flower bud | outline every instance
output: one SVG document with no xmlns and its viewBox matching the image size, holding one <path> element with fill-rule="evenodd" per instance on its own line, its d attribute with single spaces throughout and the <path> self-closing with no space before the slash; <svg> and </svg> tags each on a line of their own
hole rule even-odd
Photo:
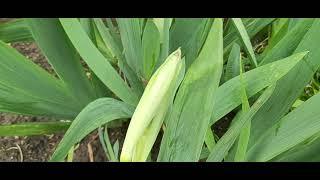
<svg viewBox="0 0 320 180">
<path fill-rule="evenodd" d="M 154 143 L 170 105 L 172 102 L 177 89 L 183 78 L 185 69 L 184 59 L 181 59 L 181 52 L 180 48 L 171 54 L 152 76 L 146 87 L 131 119 L 126 136 L 119 161 L 145 161 Z"/>
</svg>

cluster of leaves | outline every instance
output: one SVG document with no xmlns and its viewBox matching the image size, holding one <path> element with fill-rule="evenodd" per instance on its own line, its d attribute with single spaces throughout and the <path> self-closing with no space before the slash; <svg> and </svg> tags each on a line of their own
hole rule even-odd
<svg viewBox="0 0 320 180">
<path fill-rule="evenodd" d="M 119 161 L 119 142 L 111 145 L 106 129 L 114 122 L 130 120 L 150 80 L 157 70 L 165 61 L 170 54 L 180 48 L 185 66 L 185 74 L 173 100 L 168 102 L 168 113 L 163 114 L 163 135 L 157 161 L 315 161 L 320 160 L 317 150 L 320 145 L 320 114 L 316 111 L 320 103 L 319 82 L 320 50 L 320 19 L 265 18 L 244 19 L 234 18 L 229 19 L 209 18 L 192 19 L 182 18 L 119 18 L 115 19 L 101 18 L 63 18 L 59 19 L 19 19 L 0 24 L 0 111 L 27 115 L 55 117 L 55 121 L 49 122 L 0 125 L 0 136 L 25 136 L 56 133 L 65 130 L 65 135 L 51 157 L 51 161 L 72 160 L 72 153 L 75 145 L 91 132 L 98 129 L 101 142 L 108 158 L 113 161 Z M 7 44 L 22 41 L 35 41 L 59 77 L 54 77 L 19 53 Z M 232 111 L 236 114 L 226 133 L 219 140 L 211 129 L 213 124 Z M 262 37 L 267 39 L 254 48 L 251 42 Z M 153 147 L 154 140 L 147 145 Z M 142 125 L 148 127 L 152 122 Z"/>
</svg>

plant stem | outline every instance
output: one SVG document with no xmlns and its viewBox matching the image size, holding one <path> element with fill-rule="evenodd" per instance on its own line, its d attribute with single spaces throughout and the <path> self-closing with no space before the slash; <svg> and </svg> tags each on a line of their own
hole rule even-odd
<svg viewBox="0 0 320 180">
<path fill-rule="evenodd" d="M 105 140 L 104 141 L 103 127 L 99 127 L 98 129 L 99 139 L 105 153 L 108 159 L 110 159 L 110 157 L 108 153 L 108 149 L 107 151 Z"/>
<path fill-rule="evenodd" d="M 107 130 L 107 126 L 105 126 L 104 138 L 106 145 L 107 148 L 110 156 L 110 160 L 113 162 L 118 162 L 118 160 L 114 153 L 110 140 L 108 134 Z"/>
</svg>

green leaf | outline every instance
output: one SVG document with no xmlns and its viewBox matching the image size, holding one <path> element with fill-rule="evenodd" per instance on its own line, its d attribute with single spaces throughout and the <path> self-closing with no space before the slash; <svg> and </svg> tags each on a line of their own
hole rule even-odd
<svg viewBox="0 0 320 180">
<path fill-rule="evenodd" d="M 8 125 L 0 125 L 0 136 L 26 136 L 43 135 L 47 135 L 64 132 L 67 130 L 71 123 L 69 122 L 33 122 L 29 123 L 23 123 Z"/>
<path fill-rule="evenodd" d="M 229 56 L 226 67 L 226 71 L 224 75 L 224 81 L 226 82 L 231 79 L 239 75 L 240 73 L 239 69 L 240 63 L 241 54 L 240 53 L 240 47 L 237 43 L 233 43 L 235 44 L 233 45 L 230 53 Z"/>
<path fill-rule="evenodd" d="M 143 32 L 147 21 L 149 19 L 147 18 L 138 18 L 140 26 L 140 31 Z"/>
<path fill-rule="evenodd" d="M 241 131 L 240 135 L 230 149 L 228 153 L 225 157 L 224 160 L 228 162 L 233 161 L 243 161 L 245 156 L 248 142 L 250 134 L 250 128 L 251 124 L 252 123 L 248 122 Z M 239 66 L 240 80 L 241 83 L 239 96 L 241 97 L 242 109 L 243 110 L 238 111 L 230 125 L 231 126 L 235 123 L 234 119 L 235 120 L 239 118 L 238 116 L 242 115 L 244 113 L 248 112 L 250 108 L 246 92 L 247 81 L 246 83 L 243 78 L 242 68 L 243 70 L 242 64 L 240 58 L 238 61 Z"/>
<path fill-rule="evenodd" d="M 249 71 L 243 74 L 243 81 L 247 82 L 246 91 L 248 98 L 252 97 L 254 95 L 259 92 L 266 87 L 267 87 L 274 83 L 289 72 L 307 53 L 298 53 L 278 61 L 264 65 Z M 232 110 L 241 104 L 241 97 L 239 89 L 241 88 L 240 76 L 231 79 L 225 83 L 220 86 L 217 90 L 215 98 L 213 101 L 218 102 L 214 104 L 214 109 L 215 109 L 212 113 L 212 117 L 210 122 L 210 126 L 211 125 L 224 116 Z"/>
<path fill-rule="evenodd" d="M 271 96 L 274 89 L 274 86 L 272 86 L 268 88 L 254 104 L 250 109 L 248 112 L 243 112 L 241 115 L 237 116 L 238 118 L 233 120 L 235 121 L 231 127 L 228 130 L 219 140 L 210 153 L 209 157 L 208 157 L 207 161 L 212 162 L 216 162 L 222 161 L 225 156 L 226 155 L 238 136 L 243 128 L 252 118 L 269 98 Z"/>
<path fill-rule="evenodd" d="M 272 30 L 271 35 L 268 41 L 268 45 L 266 49 L 263 51 L 265 51 L 270 48 L 274 47 L 274 45 L 278 43 L 288 32 L 288 18 L 281 18 L 276 21 L 273 22 L 272 26 Z"/>
<path fill-rule="evenodd" d="M 99 33 L 100 33 L 102 39 L 105 45 L 105 47 L 110 54 L 111 56 L 111 58 L 120 59 L 121 59 L 122 55 L 121 56 L 121 51 L 117 44 L 113 38 L 108 28 L 104 25 L 103 21 L 99 18 L 95 18 L 94 21 L 95 24 Z"/>
<path fill-rule="evenodd" d="M 317 134 L 312 137 L 304 142 L 300 144 L 295 146 L 289 150 L 281 154 L 270 160 L 270 161 L 277 162 L 319 162 L 320 160 L 319 151 L 320 145 L 320 141 L 319 134 Z"/>
<path fill-rule="evenodd" d="M 139 97 L 140 97 L 144 90 L 142 82 L 139 79 L 137 75 L 128 65 L 124 58 L 124 57 L 121 52 L 121 47 L 118 46 L 118 44 L 112 35 L 112 34 L 108 28 L 106 27 L 101 19 L 95 18 L 94 21 L 101 36 L 105 44 L 105 47 L 109 50 L 107 50 L 111 55 L 112 58 L 118 59 L 118 65 L 121 70 L 125 75 L 128 80 L 133 92 Z"/>
<path fill-rule="evenodd" d="M 131 88 L 134 93 L 135 93 L 137 97 L 141 97 L 144 91 L 144 86 L 142 82 L 137 75 L 129 66 L 126 62 L 127 61 L 118 61 L 118 65 L 121 70 L 125 75 L 125 76 L 128 80 Z"/>
<path fill-rule="evenodd" d="M 247 32 L 245 27 L 242 22 L 240 18 L 232 18 L 232 21 L 236 28 L 240 36 L 246 50 L 249 55 L 252 65 L 254 65 L 254 67 L 256 67 L 258 66 L 255 55 L 253 50 L 252 45 L 250 41 L 250 38 Z"/>
<path fill-rule="evenodd" d="M 155 20 L 154 21 L 157 27 L 160 34 L 160 44 L 161 42 L 160 56 L 156 65 L 156 68 L 158 68 L 165 60 L 168 56 L 169 54 L 170 36 L 170 29 L 172 22 L 173 18 L 154 18 L 157 19 L 163 19 L 163 27 L 159 21 Z"/>
<path fill-rule="evenodd" d="M 94 23 L 92 18 L 79 18 L 79 20 L 83 28 L 86 32 L 89 37 L 94 44 L 104 56 L 107 56 L 107 59 L 110 60 L 110 63 L 114 62 L 111 60 L 114 60 L 110 58 L 107 55 L 105 47 L 101 39 L 102 39 L 101 36 L 98 31 L 97 28 Z M 95 90 L 96 96 L 97 97 L 108 97 L 112 96 L 112 93 L 105 85 L 90 68 L 89 71 L 90 74 L 92 76 L 90 77 L 93 88 Z"/>
<path fill-rule="evenodd" d="M 19 19 L 15 20 L 12 20 L 4 23 L 0 23 L 0 40 L 4 42 L 9 43 L 25 41 L 33 41 L 33 39 L 28 27 L 24 19 Z"/>
<path fill-rule="evenodd" d="M 293 53 L 296 48 L 310 28 L 314 21 L 314 19 L 311 19 L 307 18 L 300 21 L 299 21 L 297 25 L 292 29 L 286 33 L 284 37 L 270 49 L 267 48 L 261 56 L 261 60 L 259 65 L 261 65 L 276 61 L 277 60 L 287 57 Z"/>
<path fill-rule="evenodd" d="M 320 116 L 319 112 L 320 98 L 320 94 L 317 94 L 309 99 L 284 117 L 270 128 L 265 130 L 263 134 L 261 134 L 261 138 L 253 143 L 248 153 L 248 161 L 268 161 L 272 159 L 278 155 L 294 147 L 307 140 L 313 136 L 319 134 L 320 130 Z"/>
<path fill-rule="evenodd" d="M 241 131 L 239 136 L 238 141 L 237 149 L 235 155 L 235 161 L 240 161 L 240 162 L 245 160 L 248 143 L 250 135 L 250 133 L 251 123 L 249 119 L 244 125 Z M 242 106 L 242 111 L 237 113 L 247 113 L 250 109 L 250 107 L 248 99 L 246 92 L 246 84 L 248 84 L 244 81 L 243 76 L 242 70 L 243 66 L 241 60 L 242 59 L 239 59 L 240 63 L 239 70 L 240 68 L 240 79 L 241 85 L 242 85 L 240 90 Z"/>
<path fill-rule="evenodd" d="M 201 42 L 202 34 L 206 24 L 207 19 L 205 18 L 196 19 L 188 18 L 176 18 L 174 23 L 172 25 L 170 31 L 170 53 L 177 49 L 181 46 L 182 56 L 185 56 L 186 64 L 187 69 L 198 56 L 200 49 L 203 45 L 204 41 Z"/>
<path fill-rule="evenodd" d="M 256 34 L 269 25 L 276 19 L 274 18 L 244 18 L 243 20 L 242 18 L 244 25 L 245 23 L 245 28 L 251 40 Z M 224 33 L 226 34 L 224 37 L 224 53 L 229 52 L 229 51 L 232 46 L 234 42 L 239 43 L 240 43 L 239 36 L 237 35 L 238 33 L 235 27 L 234 26 L 230 26 L 230 30 L 227 30 L 229 31 Z"/>
<path fill-rule="evenodd" d="M 73 160 L 74 152 L 75 148 L 76 147 L 72 146 L 68 153 L 67 158 L 67 162 L 72 162 Z"/>
<path fill-rule="evenodd" d="M 239 147 L 238 148 L 239 144 L 241 146 L 239 143 L 239 135 L 238 137 L 230 148 L 228 152 L 227 153 L 224 158 L 224 162 L 235 162 L 235 156 L 237 152 Z M 231 126 L 235 123 L 236 123 L 239 118 L 239 116 L 242 116 L 243 114 L 243 110 L 239 110 L 234 117 L 231 122 L 230 125 Z M 207 158 L 209 156 L 208 154 Z M 247 148 L 247 143 L 246 146 Z M 251 127 L 251 124 L 250 125 Z M 245 130 L 245 127 L 244 128 Z"/>
<path fill-rule="evenodd" d="M 89 104 L 83 109 L 72 123 L 59 144 L 51 158 L 50 161 L 63 161 L 67 154 L 70 148 L 75 144 L 79 142 L 87 135 L 102 125 L 114 120 L 124 118 L 130 118 L 134 110 L 134 107 L 120 101 L 110 98 L 101 98 L 94 101 Z"/>
<path fill-rule="evenodd" d="M 117 139 L 113 146 L 113 151 L 115 155 L 117 161 L 120 161 L 118 160 L 119 158 L 119 142 Z"/>
<path fill-rule="evenodd" d="M 117 22 L 119 27 L 121 38 L 127 63 L 131 69 L 139 76 L 143 75 L 142 74 L 143 64 L 142 58 L 143 59 L 142 38 L 142 30 L 140 24 L 139 18 L 117 18 Z"/>
<path fill-rule="evenodd" d="M 38 45 L 52 66 L 59 77 L 64 83 L 80 106 L 79 109 L 81 109 L 87 105 L 87 104 L 95 99 L 94 91 L 85 73 L 80 61 L 80 57 L 77 53 L 64 31 L 58 19 L 34 18 L 36 19 L 27 19 L 26 21 L 29 26 L 35 40 Z"/>
<path fill-rule="evenodd" d="M 166 18 L 153 18 L 152 20 L 153 22 L 156 26 L 159 32 L 160 39 L 160 43 L 163 43 L 164 37 L 164 23 L 166 22 L 164 22 Z M 169 19 L 168 17 L 167 19 Z"/>
<path fill-rule="evenodd" d="M 201 48 L 198 49 L 198 53 L 200 52 L 205 41 L 207 37 L 209 32 L 210 32 L 210 29 L 214 20 L 213 18 L 207 18 L 204 26 L 201 33 L 201 38 L 200 40 L 201 44 Z"/>
<path fill-rule="evenodd" d="M 205 143 L 210 152 L 211 152 L 216 143 L 216 140 L 215 142 L 213 131 L 212 131 L 210 126 L 207 130 L 205 138 Z"/>
<path fill-rule="evenodd" d="M 61 18 L 60 21 L 72 43 L 77 50 L 80 55 L 88 65 L 105 85 L 113 92 L 122 100 L 132 105 L 136 105 L 138 101 L 138 98 L 125 83 L 117 72 L 111 65 L 108 60 L 104 57 L 94 45 L 89 38 L 85 32 L 82 28 L 78 20 L 73 18 Z"/>
<path fill-rule="evenodd" d="M 319 68 L 320 64 L 319 57 L 320 59 L 320 52 L 318 48 L 320 45 L 320 36 L 319 32 L 320 24 L 320 20 L 316 19 L 310 29 L 306 34 L 301 42 L 295 51 L 295 53 L 305 51 L 309 51 L 308 55 L 301 61 L 285 76 L 281 78 L 278 82 L 274 93 L 267 102 L 255 116 L 252 120 L 252 126 L 250 138 L 249 147 L 260 138 L 264 131 L 272 126 L 284 116 L 290 109 L 295 101 L 300 95 L 304 88 L 311 80 L 316 70 Z"/>
<path fill-rule="evenodd" d="M 120 35 L 119 30 L 114 24 L 113 26 L 114 22 L 112 21 L 115 21 L 115 18 L 104 18 L 106 19 L 106 23 L 103 23 L 109 28 L 111 36 L 112 36 L 119 48 L 120 48 L 121 52 L 123 52 L 123 46 L 122 44 Z"/>
<path fill-rule="evenodd" d="M 274 36 L 275 36 L 284 28 L 286 29 L 288 26 L 289 18 L 279 18 L 273 22 L 272 25 L 272 30 L 271 35 Z"/>
<path fill-rule="evenodd" d="M 201 152 L 201 154 L 199 160 L 201 160 L 206 159 L 209 155 L 211 151 L 207 148 L 203 148 Z"/>
<path fill-rule="evenodd" d="M 114 162 L 118 161 L 118 156 L 116 156 L 113 150 L 113 148 L 111 144 L 107 129 L 107 126 L 105 126 L 105 130 L 103 136 L 104 134 L 104 139 L 107 149 L 108 154 L 109 156 L 109 160 Z"/>
<path fill-rule="evenodd" d="M 93 23 L 93 28 L 95 39 L 95 44 L 96 46 L 99 50 L 109 61 L 112 65 L 116 65 L 118 60 L 110 51 L 110 50 L 105 43 L 97 27 L 94 23 L 95 22 L 91 22 Z"/>
<path fill-rule="evenodd" d="M 298 24 L 299 20 L 300 22 L 302 18 L 289 18 L 289 22 L 288 29 L 291 30 L 294 26 Z"/>
<path fill-rule="evenodd" d="M 87 34 L 91 40 L 93 40 L 94 43 L 95 41 L 95 34 L 94 36 L 95 32 L 94 34 L 92 19 L 90 18 L 79 18 L 79 20 L 84 30 Z"/>
<path fill-rule="evenodd" d="M 103 130 L 103 127 L 99 127 L 98 130 L 99 140 L 103 150 L 104 151 L 107 158 L 108 159 L 110 160 L 111 159 L 108 151 L 107 144 L 105 143 L 107 143 L 105 139 L 105 135 L 108 136 L 107 133 L 106 131 L 106 134 Z M 106 127 L 107 129 L 107 125 L 105 125 L 105 131 L 107 130 Z"/>
<path fill-rule="evenodd" d="M 155 66 L 158 60 L 160 51 L 160 34 L 155 24 L 152 20 L 148 20 L 145 27 L 142 38 L 143 58 L 143 75 L 144 79 L 149 80 L 152 74 L 155 69 Z"/>
<path fill-rule="evenodd" d="M 80 108 L 66 89 L 63 83 L 35 64 L 30 60 L 21 55 L 17 51 L 0 40 L 0 78 L 1 76 L 0 85 L 0 112 L 8 112 L 29 115 L 49 116 L 66 119 L 75 117 L 81 109 Z"/>
<path fill-rule="evenodd" d="M 162 141 L 158 158 L 158 161 L 198 161 L 208 127 L 213 107 L 213 98 L 216 94 L 216 90 L 219 84 L 221 76 L 223 63 L 223 36 L 222 19 L 216 18 L 211 28 L 205 43 L 198 57 L 189 68 L 182 83 L 181 84 L 176 96 L 171 112 L 168 117 L 167 126 Z"/>
</svg>

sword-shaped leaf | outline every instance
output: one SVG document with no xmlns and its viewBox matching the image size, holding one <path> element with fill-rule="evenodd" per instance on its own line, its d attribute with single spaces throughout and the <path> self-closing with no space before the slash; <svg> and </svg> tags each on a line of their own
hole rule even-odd
<svg viewBox="0 0 320 180">
<path fill-rule="evenodd" d="M 223 60 L 223 34 L 222 19 L 217 18 L 214 21 L 206 40 L 201 52 L 195 61 L 191 64 L 177 93 L 171 112 L 168 117 L 166 127 L 162 141 L 158 158 L 158 161 L 198 161 L 200 156 L 206 133 L 213 108 L 213 103 L 212 99 L 216 95 L 216 91 L 219 85 L 222 72 Z"/>
</svg>

